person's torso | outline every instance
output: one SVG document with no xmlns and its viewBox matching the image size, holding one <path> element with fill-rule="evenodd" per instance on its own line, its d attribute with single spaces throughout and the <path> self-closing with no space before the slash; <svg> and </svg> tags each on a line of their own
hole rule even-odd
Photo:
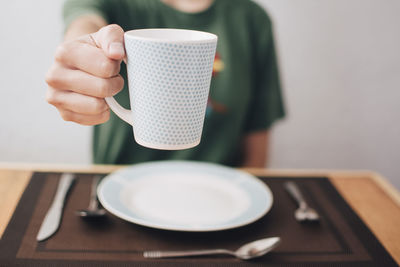
<svg viewBox="0 0 400 267">
<path fill-rule="evenodd" d="M 245 11 L 248 1 L 238 0 L 217 0 L 205 11 L 193 14 L 178 11 L 158 0 L 113 0 L 108 12 L 109 18 L 109 23 L 115 23 L 121 26 L 125 31 L 143 28 L 181 28 L 205 31 L 218 35 L 218 42 L 208 103 L 201 142 L 196 148 L 174 151 L 163 151 L 145 148 L 138 145 L 134 140 L 131 126 L 122 121 L 113 114 L 109 122 L 96 127 L 94 137 L 94 162 L 99 163 L 135 163 L 153 160 L 176 159 L 196 160 L 216 162 L 229 165 L 237 164 L 241 140 L 251 97 L 254 78 L 252 46 L 252 35 L 250 21 L 251 13 Z M 129 108 L 129 102 L 128 89 L 126 84 L 124 90 L 115 97 L 124 107 Z M 121 72 L 126 81 L 126 69 L 123 65 Z"/>
</svg>

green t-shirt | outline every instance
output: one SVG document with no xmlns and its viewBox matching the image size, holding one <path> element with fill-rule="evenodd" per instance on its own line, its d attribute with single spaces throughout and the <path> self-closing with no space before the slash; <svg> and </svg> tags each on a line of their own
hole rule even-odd
<svg viewBox="0 0 400 267">
<path fill-rule="evenodd" d="M 93 142 L 93 157 L 95 163 L 114 164 L 129 164 L 155 160 L 178 159 L 214 162 L 227 165 L 236 166 L 240 164 L 241 142 L 244 136 L 251 132 L 268 129 L 276 120 L 283 117 L 284 113 L 272 32 L 271 22 L 265 11 L 254 2 L 247 0 L 215 0 L 207 10 L 199 13 L 187 13 L 176 10 L 158 0 L 67 0 L 64 7 L 64 19 L 67 27 L 73 20 L 82 15 L 95 13 L 103 17 L 108 23 L 120 25 L 125 31 L 142 28 L 181 28 L 205 31 L 219 35 L 208 104 L 201 142 L 197 147 L 185 150 L 169 151 L 151 149 L 140 146 L 134 141 L 132 127 L 118 118 L 112 113 L 109 121 L 94 127 Z M 129 101 L 125 66 L 123 65 L 120 72 L 125 79 L 125 88 L 115 97 L 124 108 L 129 108 Z"/>
</svg>

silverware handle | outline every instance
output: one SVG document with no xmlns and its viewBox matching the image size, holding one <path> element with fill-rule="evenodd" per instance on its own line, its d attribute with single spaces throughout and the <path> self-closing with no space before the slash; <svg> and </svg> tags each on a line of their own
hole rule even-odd
<svg viewBox="0 0 400 267">
<path fill-rule="evenodd" d="M 181 251 L 145 251 L 142 255 L 146 258 L 160 258 L 179 257 L 200 256 L 207 255 L 227 254 L 231 255 L 235 255 L 234 252 L 228 250 L 222 249 L 214 249 L 210 250 L 201 250 Z"/>
<path fill-rule="evenodd" d="M 63 207 L 64 203 L 66 199 L 66 196 L 69 190 L 75 179 L 75 175 L 71 173 L 65 173 L 61 176 L 54 199 L 54 200 L 50 208 L 55 207 Z"/>
<path fill-rule="evenodd" d="M 99 182 L 102 177 L 101 175 L 95 175 L 93 179 L 92 180 L 91 191 L 90 196 L 90 200 L 88 208 L 90 210 L 95 210 L 97 209 L 99 205 L 97 197 L 97 187 Z"/>
<path fill-rule="evenodd" d="M 295 182 L 289 181 L 290 182 L 285 182 L 284 187 L 287 191 L 293 198 L 298 204 L 300 206 L 307 205 L 305 200 L 299 188 Z"/>
</svg>

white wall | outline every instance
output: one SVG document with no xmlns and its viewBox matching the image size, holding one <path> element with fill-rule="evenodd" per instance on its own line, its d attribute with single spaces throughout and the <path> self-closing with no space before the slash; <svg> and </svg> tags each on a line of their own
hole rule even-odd
<svg viewBox="0 0 400 267">
<path fill-rule="evenodd" d="M 264 0 L 259 2 L 265 6 L 274 20 L 281 62 L 281 70 L 289 114 L 286 121 L 277 126 L 274 132 L 271 166 L 279 168 L 328 168 L 351 169 L 369 169 L 379 172 L 388 178 L 400 189 L 400 125 L 398 121 L 400 113 L 400 15 L 400 2 L 396 0 L 336 0 L 332 1 L 310 0 Z"/>
<path fill-rule="evenodd" d="M 400 188 L 400 170 L 398 166 L 400 157 L 400 125 L 397 120 L 400 109 L 400 35 L 398 30 L 400 23 L 400 2 L 396 0 L 338 0 L 332 1 L 310 0 L 258 0 L 269 12 L 275 23 L 276 39 L 279 51 L 282 78 L 288 113 L 287 119 L 276 125 L 273 134 L 270 168 L 283 168 L 369 169 L 379 172 Z M 0 18 L 0 161 L 90 163 L 90 128 L 61 121 L 56 110 L 44 101 L 46 88 L 43 77 L 52 60 L 53 52 L 62 35 L 61 0 L 45 0 L 37 1 L 8 1 Z"/>
<path fill-rule="evenodd" d="M 86 163 L 90 162 L 90 128 L 65 122 L 61 119 L 56 110 L 45 101 L 45 95 L 47 86 L 44 81 L 45 74 L 52 62 L 52 57 L 56 47 L 62 38 L 62 27 L 61 12 L 62 0 L 42 0 L 38 1 L 16 0 L 3 4 L 0 20 L 0 110 L 0 161 L 49 162 Z"/>
</svg>

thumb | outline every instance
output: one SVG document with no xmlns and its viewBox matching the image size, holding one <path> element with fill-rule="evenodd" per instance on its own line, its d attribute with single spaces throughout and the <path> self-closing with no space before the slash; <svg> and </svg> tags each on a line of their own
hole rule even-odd
<svg viewBox="0 0 400 267">
<path fill-rule="evenodd" d="M 104 52 L 106 56 L 112 59 L 118 60 L 122 60 L 125 56 L 124 41 L 124 31 L 119 25 L 113 24 L 104 27 L 92 35 L 95 41 L 96 41 L 96 45 L 100 47 Z"/>
</svg>

